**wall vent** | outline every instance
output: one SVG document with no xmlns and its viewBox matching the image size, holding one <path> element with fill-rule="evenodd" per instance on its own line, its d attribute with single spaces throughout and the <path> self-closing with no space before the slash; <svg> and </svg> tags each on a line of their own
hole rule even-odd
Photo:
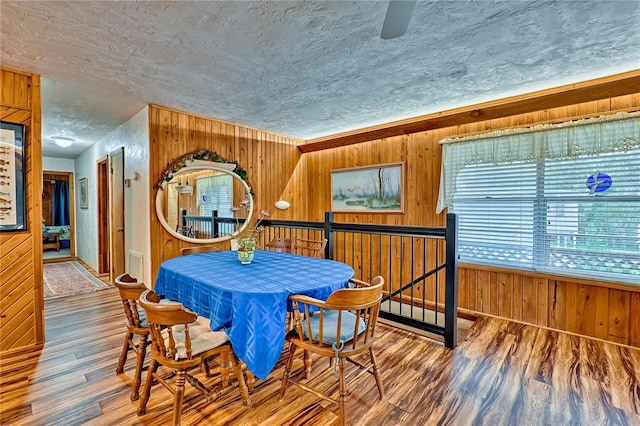
<svg viewBox="0 0 640 426">
<path fill-rule="evenodd" d="M 144 275 L 143 258 L 142 254 L 132 251 L 128 251 L 128 271 L 129 275 L 135 278 L 140 282 L 144 282 Z"/>
</svg>

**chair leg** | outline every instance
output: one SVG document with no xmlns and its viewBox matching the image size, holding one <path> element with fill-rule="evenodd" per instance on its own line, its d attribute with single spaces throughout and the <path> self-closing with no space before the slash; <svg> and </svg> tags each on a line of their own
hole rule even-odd
<svg viewBox="0 0 640 426">
<path fill-rule="evenodd" d="M 144 385 L 142 394 L 139 401 L 139 405 L 137 413 L 138 416 L 144 415 L 146 412 L 146 407 L 150 394 L 150 390 L 154 380 L 154 374 L 156 371 L 158 364 L 156 360 L 152 359 L 149 366 L 147 374 L 147 378 Z"/>
<path fill-rule="evenodd" d="M 220 352 L 219 359 L 220 364 L 221 384 L 222 388 L 228 388 L 230 383 L 229 378 L 229 372 L 230 358 L 231 350 L 227 351 Z"/>
<path fill-rule="evenodd" d="M 244 379 L 244 375 L 241 364 L 237 357 L 235 355 L 231 355 L 231 363 L 237 380 L 238 380 L 240 391 L 241 396 L 243 401 L 243 405 L 247 406 L 251 404 L 251 401 L 249 397 L 249 392 L 248 388 Z"/>
<path fill-rule="evenodd" d="M 176 375 L 174 400 L 173 425 L 175 426 L 179 426 L 180 424 L 181 413 L 183 402 L 185 390 L 186 374 L 186 370 L 178 370 Z"/>
<path fill-rule="evenodd" d="M 305 379 L 310 379 L 312 370 L 312 367 L 311 352 L 307 350 L 304 350 L 304 354 L 303 358 L 305 367 Z"/>
<path fill-rule="evenodd" d="M 338 358 L 339 382 L 339 421 L 342 426 L 346 426 L 346 406 L 347 394 L 344 373 L 345 358 Z"/>
<path fill-rule="evenodd" d="M 284 373 L 283 375 L 279 400 L 282 401 L 284 397 L 289 379 L 291 374 L 291 370 L 295 353 L 297 348 L 294 344 L 290 344 L 289 352 L 289 356 L 286 364 Z"/>
<path fill-rule="evenodd" d="M 385 395 L 379 369 L 375 355 L 372 347 L 369 348 L 371 363 L 373 367 L 372 371 L 375 378 L 379 393 L 380 397 L 380 399 L 384 399 Z"/>
<path fill-rule="evenodd" d="M 144 360 L 145 359 L 147 342 L 148 336 L 142 335 L 140 338 L 137 348 L 137 352 L 136 367 L 134 376 L 134 380 L 132 384 L 132 391 L 130 397 L 131 401 L 136 401 L 139 397 L 139 390 L 141 382 L 141 378 Z"/>
<path fill-rule="evenodd" d="M 129 349 L 129 343 L 133 337 L 132 333 L 127 332 L 125 335 L 122 352 L 121 353 L 116 370 L 116 374 L 121 374 L 123 372 L 125 363 L 126 362 Z"/>
<path fill-rule="evenodd" d="M 249 392 L 253 392 L 255 385 L 255 376 L 249 369 L 245 367 L 245 371 L 246 377 L 245 381 L 247 385 Z"/>
</svg>

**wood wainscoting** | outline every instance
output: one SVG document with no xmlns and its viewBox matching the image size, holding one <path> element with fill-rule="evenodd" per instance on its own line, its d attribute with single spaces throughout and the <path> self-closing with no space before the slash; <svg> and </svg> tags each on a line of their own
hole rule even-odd
<svg viewBox="0 0 640 426">
<path fill-rule="evenodd" d="M 26 200 L 27 230 L 0 233 L 0 352 L 18 350 L 25 347 L 42 344 L 44 340 L 43 317 L 42 233 L 42 174 L 41 127 L 40 76 L 0 67 L 0 120 L 26 125 L 26 135 L 24 157 Z"/>
<path fill-rule="evenodd" d="M 459 287 L 458 300 L 461 311 L 473 314 L 486 314 L 559 330 L 611 341 L 640 348 L 640 321 L 637 316 L 640 311 L 640 286 L 625 285 L 583 280 L 575 278 L 560 277 L 468 265 L 459 265 Z"/>
</svg>

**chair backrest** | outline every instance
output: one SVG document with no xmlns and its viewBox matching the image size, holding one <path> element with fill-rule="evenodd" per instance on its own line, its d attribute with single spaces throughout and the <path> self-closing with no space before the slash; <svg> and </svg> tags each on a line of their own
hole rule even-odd
<svg viewBox="0 0 640 426">
<path fill-rule="evenodd" d="M 156 293 L 151 290 L 146 290 L 140 296 L 139 300 L 146 313 L 147 320 L 151 336 L 152 346 L 152 350 L 155 355 L 172 361 L 177 359 L 177 354 L 179 349 L 178 344 L 183 344 L 187 359 L 192 359 L 191 337 L 190 336 L 189 325 L 193 323 L 198 319 L 197 314 L 187 309 L 178 302 L 174 302 L 165 304 L 160 302 L 160 297 Z M 175 336 L 179 333 L 184 333 L 184 336 Z"/>
<path fill-rule="evenodd" d="M 176 228 L 176 232 L 177 232 L 182 235 L 192 238 L 196 238 L 193 226 L 187 226 L 177 225 Z"/>
<path fill-rule="evenodd" d="M 220 251 L 220 248 L 216 246 L 195 246 L 193 247 L 182 248 L 181 250 L 181 254 L 182 256 L 187 255 L 203 253 L 214 252 Z"/>
<path fill-rule="evenodd" d="M 122 302 L 128 326 L 143 329 L 147 328 L 140 324 L 142 320 L 138 308 L 138 302 L 140 295 L 148 288 L 142 283 L 138 283 L 136 279 L 127 274 L 123 274 L 115 278 L 114 283 L 118 289 Z"/>
<path fill-rule="evenodd" d="M 292 253 L 311 257 L 324 258 L 325 256 L 325 248 L 327 243 L 327 239 L 319 240 L 313 240 L 297 238 L 292 238 Z"/>
<path fill-rule="evenodd" d="M 377 276 L 369 283 L 354 278 L 349 282 L 352 287 L 336 290 L 324 302 L 304 296 L 290 296 L 297 308 L 294 314 L 298 336 L 310 346 L 330 351 L 333 343 L 346 342 L 343 350 L 351 352 L 359 352 L 370 347 L 374 343 L 384 280 L 381 276 Z M 319 311 L 314 313 L 313 307 L 318 307 Z"/>
<path fill-rule="evenodd" d="M 269 243 L 264 246 L 267 250 L 285 253 L 292 253 L 292 243 L 291 239 L 285 238 L 273 238 Z"/>
</svg>

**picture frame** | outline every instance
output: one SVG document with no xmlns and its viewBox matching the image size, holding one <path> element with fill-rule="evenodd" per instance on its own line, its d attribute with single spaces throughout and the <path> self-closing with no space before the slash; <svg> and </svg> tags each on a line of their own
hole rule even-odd
<svg viewBox="0 0 640 426">
<path fill-rule="evenodd" d="M 331 170 L 331 211 L 343 213 L 376 213 L 399 214 L 404 212 L 404 162 L 397 162 L 377 165 Z"/>
<path fill-rule="evenodd" d="M 80 179 L 79 180 L 79 204 L 81 209 L 88 209 L 88 189 L 87 178 L 82 178 Z"/>
<path fill-rule="evenodd" d="M 27 231 L 26 198 L 26 172 L 25 157 L 26 129 L 24 124 L 0 121 L 0 232 L 13 231 Z"/>
</svg>

